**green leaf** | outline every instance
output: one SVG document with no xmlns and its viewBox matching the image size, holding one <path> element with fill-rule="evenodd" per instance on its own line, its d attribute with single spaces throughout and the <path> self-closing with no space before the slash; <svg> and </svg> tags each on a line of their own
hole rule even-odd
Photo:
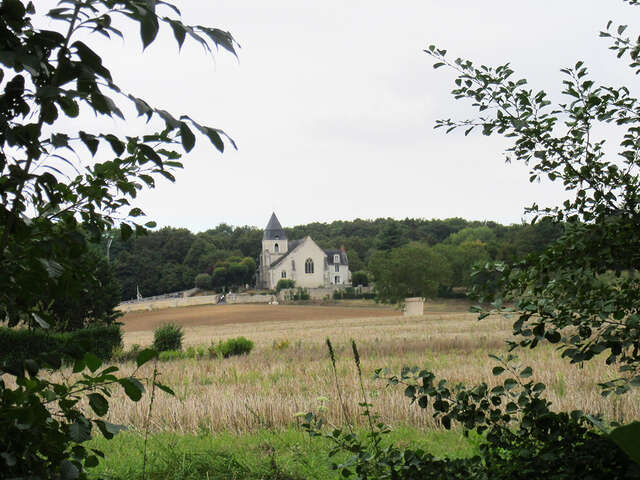
<svg viewBox="0 0 640 480">
<path fill-rule="evenodd" d="M 523 378 L 528 378 L 532 375 L 533 371 L 531 367 L 527 367 L 520 372 L 520 377 Z"/>
<path fill-rule="evenodd" d="M 117 381 L 124 389 L 127 396 L 132 400 L 136 402 L 140 400 L 145 389 L 141 382 L 137 379 L 133 377 L 127 378 L 122 378 Z"/>
<path fill-rule="evenodd" d="M 180 122 L 180 134 L 183 147 L 188 152 L 192 150 L 195 144 L 195 136 L 185 122 Z"/>
<path fill-rule="evenodd" d="M 119 433 L 120 431 L 127 430 L 126 426 L 114 424 L 101 420 L 94 420 L 94 422 L 98 427 L 105 438 L 110 439 L 115 435 Z"/>
<path fill-rule="evenodd" d="M 509 378 L 504 381 L 504 386 L 505 390 L 509 390 L 517 386 L 517 381 L 511 378 Z"/>
<path fill-rule="evenodd" d="M 123 223 L 120 227 L 122 239 L 126 241 L 128 239 L 132 236 L 133 232 L 133 231 L 130 225 Z"/>
<path fill-rule="evenodd" d="M 158 353 L 156 350 L 152 349 L 144 349 L 137 355 L 136 360 L 137 366 L 139 367 L 146 363 L 152 359 L 158 357 Z"/>
<path fill-rule="evenodd" d="M 159 28 L 158 21 L 157 17 L 154 12 L 148 11 L 143 14 L 140 20 L 140 34 L 143 44 L 143 50 L 147 48 L 155 39 L 157 35 Z"/>
<path fill-rule="evenodd" d="M 98 357 L 93 354 L 89 352 L 84 355 L 84 361 L 86 365 L 93 374 L 96 371 L 102 366 L 102 362 Z"/>
<path fill-rule="evenodd" d="M 177 21 L 170 21 L 170 25 L 173 31 L 174 36 L 180 48 L 181 48 L 184 42 L 186 35 L 186 31 L 184 27 L 181 22 Z"/>
<path fill-rule="evenodd" d="M 409 385 L 411 386 L 407 386 L 404 392 L 404 395 L 409 398 L 413 399 L 414 398 L 416 393 L 416 389 L 415 386 Z"/>
<path fill-rule="evenodd" d="M 87 441 L 91 439 L 91 424 L 83 417 L 70 425 L 69 426 L 69 434 L 72 440 L 77 443 L 81 443 Z"/>
<path fill-rule="evenodd" d="M 108 411 L 109 406 L 108 402 L 104 396 L 98 393 L 91 393 L 87 395 L 89 399 L 89 404 L 95 413 L 99 416 L 104 416 Z"/>
<path fill-rule="evenodd" d="M 497 376 L 503 373 L 505 370 L 504 368 L 500 366 L 497 366 L 492 369 L 492 371 L 493 375 Z"/>
<path fill-rule="evenodd" d="M 640 422 L 636 421 L 633 423 L 616 428 L 608 436 L 634 461 L 640 464 Z"/>
<path fill-rule="evenodd" d="M 82 141 L 89 150 L 93 156 L 97 151 L 99 145 L 99 141 L 94 135 L 86 133 L 87 132 L 80 131 L 79 136 Z"/>
<path fill-rule="evenodd" d="M 77 480 L 80 476 L 80 472 L 78 468 L 69 460 L 65 459 L 60 464 L 60 476 L 61 480 Z"/>
<path fill-rule="evenodd" d="M 175 396 L 175 392 L 169 387 L 163 384 L 159 383 L 154 383 L 155 386 L 166 393 L 172 395 L 170 396 Z"/>
</svg>

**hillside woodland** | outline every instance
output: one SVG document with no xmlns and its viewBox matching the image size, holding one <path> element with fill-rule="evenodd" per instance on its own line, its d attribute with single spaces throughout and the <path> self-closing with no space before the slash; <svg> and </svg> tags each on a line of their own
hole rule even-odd
<svg viewBox="0 0 640 480">
<path fill-rule="evenodd" d="M 301 238 L 309 234 L 322 248 L 333 248 L 344 245 L 348 254 L 351 272 L 363 272 L 367 277 L 358 276 L 359 283 L 366 283 L 380 265 L 382 254 L 414 242 L 433 250 L 433 254 L 443 258 L 440 263 L 446 271 L 439 291 L 443 295 L 453 287 L 469 285 L 472 264 L 479 261 L 498 260 L 508 262 L 523 258 L 529 254 L 542 252 L 548 244 L 559 237 L 563 230 L 562 225 L 548 221 L 531 224 L 518 224 L 507 226 L 494 222 L 469 221 L 461 218 L 439 220 L 378 218 L 374 220 L 335 221 L 330 223 L 316 222 L 284 229 L 289 238 Z M 237 227 L 221 224 L 205 232 L 193 233 L 187 229 L 167 227 L 124 241 L 116 233 L 110 245 L 109 254 L 115 277 L 119 283 L 123 300 L 135 298 L 138 287 L 143 296 L 153 296 L 193 288 L 197 274 L 206 273 L 212 277 L 212 287 L 219 290 L 254 284 L 254 276 L 261 247 L 263 229 L 247 226 Z M 96 253 L 107 257 L 107 241 L 94 246 Z"/>
</svg>

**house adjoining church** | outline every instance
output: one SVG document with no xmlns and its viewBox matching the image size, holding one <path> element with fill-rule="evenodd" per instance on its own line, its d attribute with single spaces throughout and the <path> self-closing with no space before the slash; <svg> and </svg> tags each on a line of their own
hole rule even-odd
<svg viewBox="0 0 640 480">
<path fill-rule="evenodd" d="M 310 288 L 327 287 L 334 285 L 349 285 L 351 281 L 347 255 L 343 246 L 338 250 L 323 250 L 308 236 L 299 240 L 288 240 L 284 231 L 274 212 L 265 229 L 262 242 L 262 249 L 257 276 L 257 288 L 274 289 L 280 279 L 289 279 L 294 281 L 296 287 Z"/>
</svg>

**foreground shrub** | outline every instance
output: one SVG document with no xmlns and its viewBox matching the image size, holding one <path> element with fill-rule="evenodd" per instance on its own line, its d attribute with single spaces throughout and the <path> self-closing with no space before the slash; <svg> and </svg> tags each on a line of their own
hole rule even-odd
<svg viewBox="0 0 640 480">
<path fill-rule="evenodd" d="M 49 355 L 55 355 L 64 361 L 72 361 L 82 357 L 89 352 L 104 360 L 110 359 L 114 350 L 122 345 L 122 333 L 119 325 L 105 325 L 91 327 L 64 333 L 57 333 L 44 329 L 36 329 L 30 330 L 24 329 L 0 328 L 0 363 L 19 363 L 27 359 L 34 359 Z"/>
<path fill-rule="evenodd" d="M 225 358 L 236 355 L 244 355 L 250 353 L 254 346 L 254 343 L 244 337 L 238 337 L 236 338 L 232 338 L 225 341 L 221 341 L 216 345 L 212 344 L 209 350 L 210 356 L 215 356 Z"/>
<path fill-rule="evenodd" d="M 284 289 L 292 288 L 296 285 L 295 284 L 294 280 L 288 279 L 280 279 L 277 283 L 276 288 L 276 292 L 279 292 Z"/>
<path fill-rule="evenodd" d="M 104 366 L 102 361 L 90 352 L 75 361 L 73 370 L 83 376 L 63 377 L 55 382 L 49 374 L 40 374 L 41 368 L 60 368 L 59 357 L 53 356 L 44 362 L 32 359 L 10 365 L 0 363 L 0 379 L 14 379 L 10 382 L 0 381 L 0 478 L 21 479 L 57 479 L 62 480 L 87 479 L 86 470 L 96 466 L 103 455 L 101 451 L 85 446 L 97 430 L 108 440 L 125 427 L 112 424 L 104 419 L 109 409 L 109 397 L 115 386 L 121 388 L 130 400 L 137 402 L 141 399 L 145 389 L 138 375 L 140 367 L 158 355 L 150 350 L 143 350 L 136 358 L 137 369 L 122 375 L 116 366 Z M 168 393 L 173 394 L 170 388 L 156 382 L 154 375 L 153 385 Z M 78 401 L 87 398 L 87 407 Z"/>
<path fill-rule="evenodd" d="M 184 335 L 184 330 L 180 325 L 173 323 L 168 323 L 154 329 L 154 335 L 153 348 L 159 352 L 162 352 L 172 350 L 182 350 L 182 342 Z"/>
</svg>

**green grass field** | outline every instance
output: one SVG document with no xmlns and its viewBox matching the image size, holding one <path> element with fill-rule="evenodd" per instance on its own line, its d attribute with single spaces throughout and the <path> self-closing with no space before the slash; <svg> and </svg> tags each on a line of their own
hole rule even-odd
<svg viewBox="0 0 640 480">
<path fill-rule="evenodd" d="M 329 461 L 341 461 L 339 455 L 329 460 L 328 453 L 331 445 L 324 439 L 312 439 L 300 430 L 289 429 L 281 432 L 263 430 L 250 434 L 236 435 L 229 433 L 194 435 L 182 435 L 174 433 L 157 433 L 149 436 L 146 472 L 149 480 L 193 480 L 207 479 L 226 480 L 237 479 L 258 480 L 339 479 L 340 475 L 331 469 Z M 106 459 L 91 472 L 92 477 L 113 480 L 142 480 L 144 434 L 125 432 L 108 441 L 102 438 L 91 441 L 89 446 L 105 451 Z M 439 457 L 461 457 L 472 456 L 477 448 L 478 437 L 465 438 L 460 431 L 429 430 L 425 431 L 409 428 L 395 430 L 385 437 L 387 442 L 424 449 Z"/>
</svg>

